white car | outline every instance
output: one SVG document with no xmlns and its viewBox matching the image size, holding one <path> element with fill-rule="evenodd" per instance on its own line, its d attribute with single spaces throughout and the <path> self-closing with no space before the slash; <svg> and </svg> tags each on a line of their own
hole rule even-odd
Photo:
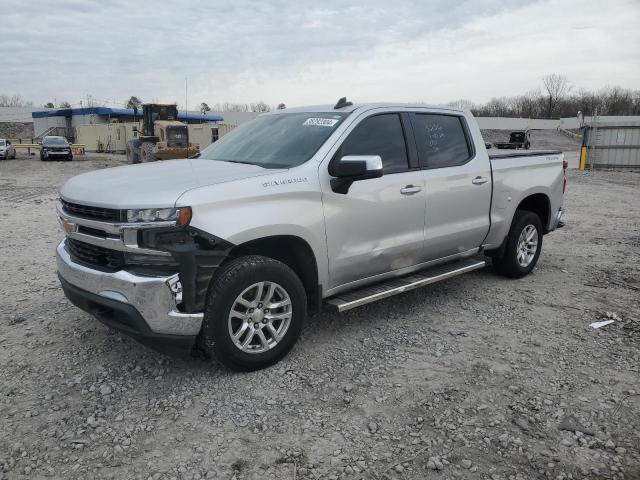
<svg viewBox="0 0 640 480">
<path fill-rule="evenodd" d="M 16 159 L 16 149 L 12 145 L 10 141 L 6 139 L 0 139 L 0 159 Z"/>
</svg>

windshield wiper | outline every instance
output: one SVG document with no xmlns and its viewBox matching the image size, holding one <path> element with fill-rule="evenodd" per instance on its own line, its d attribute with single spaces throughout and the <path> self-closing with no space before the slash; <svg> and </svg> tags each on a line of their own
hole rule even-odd
<svg viewBox="0 0 640 480">
<path fill-rule="evenodd" d="M 233 163 L 244 164 L 256 166 L 266 169 L 284 168 L 289 169 L 291 166 L 287 164 L 279 164 L 273 163 L 269 164 L 261 163 L 256 163 L 249 161 L 238 160 L 218 159 L 205 158 L 203 159 Z"/>
<path fill-rule="evenodd" d="M 220 160 L 222 161 L 232 163 L 236 163 L 252 165 L 260 166 L 262 166 L 248 161 L 234 160 Z"/>
</svg>

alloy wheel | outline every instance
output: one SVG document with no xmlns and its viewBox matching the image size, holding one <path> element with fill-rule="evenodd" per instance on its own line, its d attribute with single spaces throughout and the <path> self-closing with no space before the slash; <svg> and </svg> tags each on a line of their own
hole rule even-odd
<svg viewBox="0 0 640 480">
<path fill-rule="evenodd" d="M 289 294 L 282 286 L 274 282 L 264 281 L 253 284 L 241 292 L 235 300 L 228 317 L 228 330 L 231 340 L 237 348 L 246 353 L 262 353 L 275 347 L 284 337 L 290 325 L 292 316 L 292 306 Z"/>
<path fill-rule="evenodd" d="M 518 240 L 516 252 L 518 264 L 523 268 L 527 268 L 531 263 L 535 257 L 538 246 L 538 232 L 534 225 L 528 224 L 530 225 L 525 226 L 520 235 Z"/>
</svg>

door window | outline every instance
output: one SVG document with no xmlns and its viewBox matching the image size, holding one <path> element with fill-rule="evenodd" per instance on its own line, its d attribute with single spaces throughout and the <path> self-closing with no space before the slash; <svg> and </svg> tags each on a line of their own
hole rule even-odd
<svg viewBox="0 0 640 480">
<path fill-rule="evenodd" d="M 384 174 L 388 174 L 401 171 L 405 171 L 409 168 L 406 144 L 403 130 L 399 114 L 383 114 L 370 117 L 364 120 L 354 128 L 340 148 L 337 155 L 339 157 L 350 155 L 378 155 L 382 158 Z"/>
<path fill-rule="evenodd" d="M 440 168 L 461 165 L 467 162 L 471 157 L 471 150 L 462 121 L 461 117 L 453 115 L 427 114 L 415 114 L 414 121 L 414 128 L 418 151 L 422 161 L 430 168 Z"/>
</svg>

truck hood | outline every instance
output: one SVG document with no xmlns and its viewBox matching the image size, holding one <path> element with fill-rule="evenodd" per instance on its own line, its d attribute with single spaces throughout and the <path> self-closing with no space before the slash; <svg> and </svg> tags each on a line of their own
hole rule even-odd
<svg viewBox="0 0 640 480">
<path fill-rule="evenodd" d="M 267 169 L 254 165 L 199 159 L 184 159 L 182 160 L 172 160 L 102 169 L 79 175 L 68 180 L 60 190 L 61 197 L 70 202 L 93 206 L 118 209 L 133 208 L 161 208 L 173 206 L 180 195 L 189 190 L 200 187 L 279 172 L 284 170 Z"/>
</svg>

